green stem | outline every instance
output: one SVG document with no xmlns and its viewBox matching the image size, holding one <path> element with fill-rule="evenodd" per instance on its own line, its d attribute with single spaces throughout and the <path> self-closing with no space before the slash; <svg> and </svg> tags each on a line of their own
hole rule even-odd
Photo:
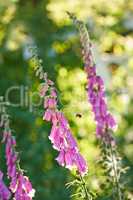
<svg viewBox="0 0 133 200">
<path fill-rule="evenodd" d="M 117 200 L 122 200 L 122 196 L 121 189 L 119 184 L 118 171 L 117 167 L 115 163 L 114 156 L 114 154 L 111 143 L 110 145 L 111 155 L 111 159 L 113 164 L 114 176 L 115 179 L 114 182 L 116 186 L 117 196 Z"/>
<path fill-rule="evenodd" d="M 83 189 L 85 193 L 85 200 L 92 200 L 92 199 L 89 193 L 84 180 L 82 176 L 80 174 L 80 181 L 81 179 Z"/>
</svg>

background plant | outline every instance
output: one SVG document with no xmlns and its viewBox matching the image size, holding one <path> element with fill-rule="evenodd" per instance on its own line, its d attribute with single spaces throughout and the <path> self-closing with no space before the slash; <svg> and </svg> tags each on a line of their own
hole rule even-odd
<svg viewBox="0 0 133 200">
<path fill-rule="evenodd" d="M 2 130 L 1 131 L 1 143 L 3 143 L 4 149 L 3 155 L 2 155 L 4 159 L 5 157 L 6 168 L 6 172 L 5 176 L 4 177 L 6 181 L 7 179 L 9 183 L 6 186 L 4 183 L 3 177 L 4 173 L 0 172 L 1 176 L 0 187 L 0 197 L 2 200 L 15 199 L 13 200 L 27 199 L 31 200 L 34 197 L 35 191 L 32 187 L 32 185 L 29 179 L 25 174 L 24 170 L 20 168 L 20 159 L 19 154 L 16 149 L 16 144 L 17 146 L 16 140 L 12 132 L 10 124 L 10 117 L 7 111 L 7 107 L 9 103 L 4 101 L 4 98 L 1 97 L 0 100 L 2 100 L 0 103 L 0 126 Z"/>
<path fill-rule="evenodd" d="M 80 39 L 82 47 L 82 54 L 84 65 L 84 69 L 86 73 L 87 80 L 86 89 L 88 96 L 88 101 L 90 104 L 94 115 L 94 119 L 96 124 L 96 136 L 99 141 L 101 150 L 101 160 L 100 160 L 102 165 L 105 170 L 105 174 L 107 178 L 106 181 L 106 185 L 110 184 L 112 184 L 108 186 L 112 189 L 111 194 L 108 195 L 108 198 L 119 200 L 125 199 L 129 199 L 125 193 L 126 189 L 126 185 L 122 183 L 122 175 L 127 172 L 127 167 L 124 168 L 122 165 L 122 159 L 119 155 L 117 148 L 117 144 L 114 137 L 114 134 L 117 129 L 117 124 L 115 119 L 108 109 L 108 103 L 106 99 L 106 94 L 105 96 L 106 89 L 102 77 L 98 74 L 97 69 L 92 53 L 92 45 L 91 40 L 89 36 L 88 31 L 85 24 L 81 21 L 77 19 L 75 15 L 73 13 L 67 12 L 67 13 L 74 24 L 78 30 L 80 35 Z"/>
</svg>

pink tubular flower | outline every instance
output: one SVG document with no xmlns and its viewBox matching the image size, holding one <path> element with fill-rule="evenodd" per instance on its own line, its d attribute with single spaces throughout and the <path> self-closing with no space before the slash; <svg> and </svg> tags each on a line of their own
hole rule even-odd
<svg viewBox="0 0 133 200">
<path fill-rule="evenodd" d="M 43 85 L 42 87 L 41 85 L 40 93 L 40 97 L 43 97 L 46 93 L 48 89 L 48 85 Z"/>
<path fill-rule="evenodd" d="M 61 150 L 57 158 L 56 159 L 59 165 L 64 166 L 65 166 L 65 151 L 63 150 Z"/>
<path fill-rule="evenodd" d="M 57 105 L 57 94 L 52 82 L 51 81 L 46 79 L 46 76 L 45 78 L 45 88 L 47 83 L 48 86 L 47 86 L 49 89 L 49 93 L 48 95 L 44 94 L 44 108 L 46 109 L 43 118 L 45 120 L 51 122 L 52 126 L 50 136 L 49 134 L 49 139 L 50 139 L 54 149 L 55 149 L 60 152 L 59 153 L 58 157 L 56 159 L 59 165 L 64 166 L 69 169 L 72 170 L 70 169 L 76 168 L 76 169 L 82 176 L 87 173 L 88 167 L 87 169 L 87 164 L 83 157 L 80 155 L 76 141 L 72 135 L 68 122 L 63 113 L 58 110 Z"/>
<path fill-rule="evenodd" d="M 32 186 L 28 178 L 28 177 L 22 175 L 22 173 L 18 173 L 17 176 L 17 181 L 12 184 L 12 188 L 15 194 L 15 200 L 31 200 L 34 196 L 35 191 L 36 190 L 32 189 Z"/>
<path fill-rule="evenodd" d="M 86 161 L 85 161 L 80 153 L 78 153 L 77 152 L 76 157 L 75 161 L 79 172 L 80 170 L 83 174 L 86 173 Z"/>
<path fill-rule="evenodd" d="M 43 120 L 50 121 L 51 121 L 53 112 L 51 111 L 53 110 L 47 109 L 45 113 L 44 112 Z"/>
<path fill-rule="evenodd" d="M 10 192 L 6 186 L 3 181 L 3 174 L 0 170 L 0 199 L 3 200 L 9 200 L 11 196 L 11 193 Z"/>
<path fill-rule="evenodd" d="M 12 137 L 10 132 L 9 132 L 7 137 L 6 140 L 6 155 L 7 171 L 8 177 L 12 179 L 13 178 L 16 176 L 16 168 L 17 154 L 14 150 L 14 146 L 16 145 L 16 142 L 14 138 Z M 7 135 L 7 132 L 6 133 Z"/>
<path fill-rule="evenodd" d="M 61 150 L 57 158 L 56 159 L 59 164 L 59 165 L 64 166 L 66 166 L 66 168 L 70 169 L 70 170 L 76 167 L 78 172 L 82 175 L 86 174 L 87 170 L 87 164 L 83 157 L 81 155 L 78 151 L 77 149 L 67 149 L 65 150 Z"/>
<path fill-rule="evenodd" d="M 53 108 L 55 108 L 57 103 L 55 99 L 53 98 L 47 98 L 44 103 L 44 108 L 48 108 L 48 107 L 52 109 Z"/>
</svg>

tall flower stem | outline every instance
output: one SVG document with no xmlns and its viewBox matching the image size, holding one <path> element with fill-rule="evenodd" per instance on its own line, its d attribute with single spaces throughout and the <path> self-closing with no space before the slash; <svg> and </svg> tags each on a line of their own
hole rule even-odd
<svg viewBox="0 0 133 200">
<path fill-rule="evenodd" d="M 67 12 L 69 16 L 78 29 L 80 34 L 80 38 L 82 46 L 83 58 L 84 63 L 85 67 L 85 71 L 87 75 L 87 90 L 89 103 L 91 104 L 95 119 L 96 125 L 96 134 L 97 136 L 103 144 L 102 148 L 103 152 L 102 152 L 104 157 L 107 159 L 105 161 L 103 157 L 103 162 L 107 168 L 106 172 L 108 172 L 107 176 L 110 177 L 113 188 L 116 192 L 115 193 L 115 199 L 118 200 L 122 200 L 122 199 L 124 195 L 121 188 L 121 183 L 120 181 L 121 175 L 124 171 L 121 165 L 119 157 L 117 156 L 116 145 L 114 139 L 112 135 L 113 131 L 116 129 L 117 125 L 114 118 L 110 112 L 109 113 L 105 97 L 105 92 L 104 83 L 101 77 L 97 74 L 96 70 L 96 66 L 93 59 L 91 48 L 91 44 L 88 32 L 86 27 L 83 22 L 78 20 L 74 14 Z M 105 148 L 107 147 L 108 149 Z"/>
<path fill-rule="evenodd" d="M 77 175 L 79 175 L 80 179 L 78 187 L 80 187 L 81 195 L 83 196 L 84 200 L 92 200 L 91 195 L 88 191 L 84 180 L 83 177 L 87 172 L 88 167 L 86 162 L 80 153 L 78 148 L 77 143 L 71 132 L 69 124 L 63 113 L 58 109 L 58 102 L 59 104 L 57 97 L 56 89 L 53 82 L 47 78 L 47 73 L 44 72 L 41 60 L 39 59 L 36 48 L 32 47 L 31 46 L 30 51 L 32 55 L 32 60 L 34 67 L 36 76 L 38 76 L 40 80 L 41 80 L 43 81 L 42 86 L 40 92 L 42 98 L 43 96 L 44 100 L 44 107 L 45 111 L 43 119 L 46 121 L 50 121 L 52 125 L 51 134 L 50 132 L 49 138 L 52 142 L 53 148 L 59 151 L 59 155 L 56 159 L 59 164 L 60 165 L 65 167 L 71 170 L 71 169 L 75 168 L 77 172 Z M 75 185 L 76 181 L 71 181 L 73 182 L 66 184 L 69 186 Z"/>
</svg>

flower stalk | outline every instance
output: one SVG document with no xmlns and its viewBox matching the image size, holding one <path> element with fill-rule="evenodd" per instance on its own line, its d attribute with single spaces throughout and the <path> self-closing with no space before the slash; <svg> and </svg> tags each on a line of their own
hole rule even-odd
<svg viewBox="0 0 133 200">
<path fill-rule="evenodd" d="M 83 189 L 85 193 L 85 200 L 92 200 L 93 198 L 91 194 L 90 194 L 86 185 L 85 181 L 81 175 L 80 174 L 80 178 Z"/>
<path fill-rule="evenodd" d="M 49 139 L 50 139 L 54 149 L 56 149 L 59 153 L 58 158 L 57 156 L 56 160 L 58 164 L 71 170 L 75 169 L 77 174 L 80 176 L 80 182 L 81 184 L 77 187 L 82 187 L 82 191 L 83 189 L 85 194 L 83 199 L 88 200 L 92 200 L 91 196 L 85 184 L 83 177 L 88 171 L 87 163 L 81 154 L 80 154 L 77 143 L 71 132 L 69 124 L 63 113 L 59 108 L 57 92 L 53 82 L 49 79 L 48 79 L 47 75 L 48 74 L 43 71 L 42 61 L 38 57 L 36 48 L 30 47 L 30 51 L 32 55 L 32 60 L 34 67 L 36 76 L 40 78 L 39 79 L 43 81 L 43 82 L 40 86 L 40 95 L 43 99 L 44 103 L 44 108 L 45 110 L 43 118 L 46 122 L 47 121 L 51 122 L 52 126 L 50 136 L 49 134 Z M 77 182 L 73 181 L 69 186 L 74 184 Z"/>
<path fill-rule="evenodd" d="M 92 107 L 92 111 L 93 111 L 96 124 L 96 135 L 99 140 L 100 138 L 100 142 L 102 147 L 101 149 L 103 158 L 103 163 L 106 167 L 106 171 L 108 172 L 107 176 L 109 176 L 115 193 L 113 192 L 115 200 L 123 200 L 124 198 L 124 194 L 122 190 L 121 177 L 122 173 L 126 170 L 122 168 L 121 164 L 121 160 L 119 156 L 117 156 L 116 143 L 112 135 L 112 133 L 116 130 L 117 126 L 116 122 L 114 118 L 110 112 L 109 113 L 106 101 L 104 83 L 101 77 L 97 74 L 96 70 L 96 66 L 92 55 L 90 38 L 86 27 L 83 22 L 78 20 L 74 14 L 67 12 L 69 16 L 78 29 L 80 34 L 80 38 L 82 46 L 82 51 L 85 71 L 87 75 L 87 86 L 88 100 Z"/>
</svg>

